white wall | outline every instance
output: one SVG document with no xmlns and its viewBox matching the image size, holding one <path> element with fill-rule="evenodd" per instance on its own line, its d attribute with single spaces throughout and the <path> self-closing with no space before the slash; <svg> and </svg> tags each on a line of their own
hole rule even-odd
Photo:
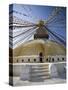
<svg viewBox="0 0 68 90">
<path fill-rule="evenodd" d="M 49 67 L 50 75 L 52 78 L 58 78 L 56 77 L 61 78 L 66 78 L 66 63 L 56 63 L 58 64 L 54 63 L 56 64 L 50 64 L 50 69 Z"/>
</svg>

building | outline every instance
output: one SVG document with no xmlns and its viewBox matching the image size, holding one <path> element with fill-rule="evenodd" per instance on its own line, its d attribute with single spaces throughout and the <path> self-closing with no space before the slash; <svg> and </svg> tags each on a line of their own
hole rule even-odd
<svg viewBox="0 0 68 90">
<path fill-rule="evenodd" d="M 47 30 L 45 30 L 42 28 L 43 24 L 43 23 L 41 20 L 38 25 L 39 25 L 39 29 L 37 30 L 35 35 L 34 36 L 34 40 L 31 40 L 24 43 L 15 48 L 11 49 L 11 48 L 9 49 L 10 53 L 9 61 L 10 63 L 10 76 L 19 77 L 20 77 L 21 80 L 37 81 L 43 81 L 50 78 L 58 77 L 62 78 L 66 78 L 66 48 L 62 45 L 54 41 L 50 40 L 49 41 L 49 36 Z"/>
<path fill-rule="evenodd" d="M 65 46 L 63 46 L 59 44 L 54 41 L 46 40 L 46 41 L 39 39 L 31 41 L 30 41 L 23 44 L 13 50 L 13 63 L 39 63 L 54 62 L 64 62 L 66 60 L 65 55 L 66 55 L 66 51 L 64 47 Z"/>
</svg>

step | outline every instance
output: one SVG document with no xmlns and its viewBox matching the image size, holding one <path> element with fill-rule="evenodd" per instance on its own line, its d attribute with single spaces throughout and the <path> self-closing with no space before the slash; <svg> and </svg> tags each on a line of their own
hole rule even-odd
<svg viewBox="0 0 68 90">
<path fill-rule="evenodd" d="M 34 73 L 36 74 L 31 74 L 31 77 L 40 77 L 45 76 L 49 76 L 49 73 L 44 74 L 46 73 Z"/>
<path fill-rule="evenodd" d="M 45 69 L 46 70 L 50 68 L 31 68 L 31 70 L 41 70 Z"/>
<path fill-rule="evenodd" d="M 36 65 L 38 66 L 31 66 L 31 68 L 45 68 L 50 66 L 47 65 L 45 66 L 41 65 L 43 66 Z"/>
<path fill-rule="evenodd" d="M 48 76 L 42 76 L 32 77 L 29 78 L 33 79 L 37 79 L 44 78 L 42 79 L 46 78 L 44 79 L 49 78 L 50 78 L 50 75 L 46 75 Z"/>
<path fill-rule="evenodd" d="M 44 77 L 38 77 L 32 78 L 28 81 L 36 82 L 40 82 L 46 80 L 46 79 L 50 79 L 50 76 L 45 76 L 47 77 L 42 76 Z"/>
<path fill-rule="evenodd" d="M 45 64 L 41 65 L 31 65 L 32 67 L 36 66 L 35 67 L 37 66 L 40 67 L 45 66 L 49 66 L 49 64 Z"/>
<path fill-rule="evenodd" d="M 44 72 L 49 72 L 49 69 L 44 69 L 40 70 L 42 69 L 38 70 L 34 69 L 36 70 L 31 70 L 31 73 L 35 73 L 39 72 L 43 73 Z"/>
</svg>

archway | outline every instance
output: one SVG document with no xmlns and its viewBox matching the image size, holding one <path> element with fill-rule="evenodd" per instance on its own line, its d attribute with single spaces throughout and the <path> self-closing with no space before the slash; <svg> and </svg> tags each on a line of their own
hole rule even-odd
<svg viewBox="0 0 68 90">
<path fill-rule="evenodd" d="M 39 54 L 39 60 L 41 64 L 43 61 L 43 53 L 41 51 Z"/>
</svg>

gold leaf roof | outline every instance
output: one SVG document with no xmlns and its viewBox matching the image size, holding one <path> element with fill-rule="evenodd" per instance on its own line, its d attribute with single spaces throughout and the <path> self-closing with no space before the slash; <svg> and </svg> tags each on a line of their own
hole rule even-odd
<svg viewBox="0 0 68 90">
<path fill-rule="evenodd" d="M 35 40 L 29 41 L 23 44 L 22 44 L 14 49 L 13 50 L 13 56 L 20 56 L 33 55 L 39 55 L 40 52 L 42 52 L 44 56 L 51 55 L 65 55 L 66 54 L 66 50 L 65 47 L 58 43 L 54 41 L 49 40 L 45 40 L 45 41 L 41 39 L 37 39 Z"/>
</svg>

